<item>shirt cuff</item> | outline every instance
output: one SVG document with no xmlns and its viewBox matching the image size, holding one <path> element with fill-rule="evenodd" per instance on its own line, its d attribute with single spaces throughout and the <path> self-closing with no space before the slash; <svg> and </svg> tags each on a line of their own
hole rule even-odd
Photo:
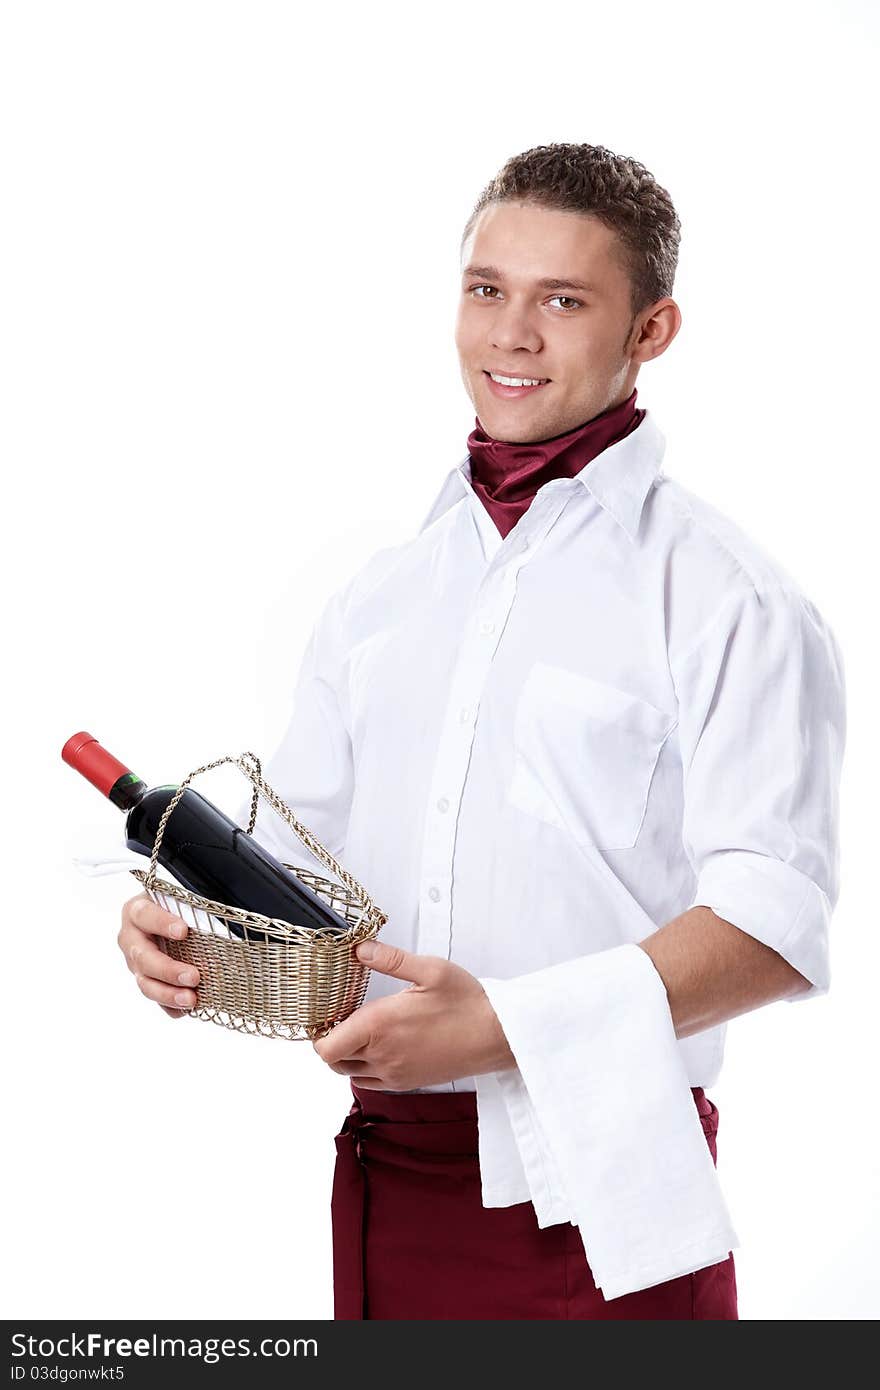
<svg viewBox="0 0 880 1390">
<path fill-rule="evenodd" d="M 830 988 L 829 928 L 831 909 L 828 897 L 815 882 L 789 864 L 767 855 L 738 850 L 715 853 L 701 867 L 690 906 L 707 906 L 717 915 L 776 951 L 812 984 L 809 990 L 785 997 L 787 1002 L 793 1003 L 826 994 Z"/>
</svg>

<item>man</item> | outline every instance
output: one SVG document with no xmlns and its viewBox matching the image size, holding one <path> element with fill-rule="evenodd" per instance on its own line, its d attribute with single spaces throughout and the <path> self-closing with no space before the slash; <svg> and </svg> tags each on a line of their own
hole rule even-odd
<svg viewBox="0 0 880 1390">
<path fill-rule="evenodd" d="M 327 603 L 304 655 L 290 727 L 265 776 L 322 842 L 362 881 L 389 917 L 382 941 L 358 949 L 373 971 L 364 1005 L 313 1046 L 330 1069 L 350 1077 L 355 1102 L 337 1139 L 333 1210 L 337 1318 L 736 1318 L 735 1234 L 713 1189 L 717 1109 L 704 1093 L 719 1073 L 727 1020 L 773 1001 L 805 999 L 828 991 L 827 926 L 838 895 L 837 796 L 845 733 L 843 666 L 834 634 L 787 574 L 727 519 L 660 471 L 666 442 L 649 411 L 635 408 L 638 370 L 670 347 L 682 320 L 672 294 L 680 227 L 669 196 L 640 164 L 596 146 L 552 145 L 514 156 L 482 193 L 463 234 L 456 341 L 465 387 L 478 415 L 465 460 L 452 471 L 414 540 L 381 551 Z M 120 943 L 144 993 L 172 1013 L 196 1002 L 152 940 L 175 920 L 137 899 L 127 905 Z M 281 856 L 304 859 L 265 813 L 254 833 Z M 624 1264 L 611 1277 L 616 1235 Z M 596 1279 L 586 1252 L 605 1262 Z"/>
</svg>

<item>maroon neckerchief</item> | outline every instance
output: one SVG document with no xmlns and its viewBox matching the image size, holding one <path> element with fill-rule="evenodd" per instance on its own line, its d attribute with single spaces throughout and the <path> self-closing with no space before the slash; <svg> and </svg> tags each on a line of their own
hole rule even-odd
<svg viewBox="0 0 880 1390">
<path fill-rule="evenodd" d="M 601 413 L 577 427 L 549 439 L 528 443 L 499 441 L 486 434 L 477 416 L 475 428 L 468 437 L 467 446 L 471 461 L 471 484 L 504 538 L 528 508 L 537 491 L 544 483 L 559 477 L 573 477 L 603 450 L 622 439 L 639 425 L 647 411 L 635 407 L 637 392 L 635 388 L 626 401 Z"/>
</svg>

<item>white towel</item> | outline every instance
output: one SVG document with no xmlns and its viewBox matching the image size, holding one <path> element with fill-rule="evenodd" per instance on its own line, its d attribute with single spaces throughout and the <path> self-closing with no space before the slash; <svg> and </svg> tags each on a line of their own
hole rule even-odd
<svg viewBox="0 0 880 1390">
<path fill-rule="evenodd" d="M 723 1261 L 739 1245 L 702 1127 L 675 1034 L 665 986 L 649 955 L 636 943 L 627 943 L 511 979 L 480 978 L 518 1064 L 514 1069 L 476 1076 L 483 1205 L 500 1206 L 531 1199 L 540 1227 L 568 1220 L 578 1226 L 593 1277 L 608 1300 Z"/>
</svg>

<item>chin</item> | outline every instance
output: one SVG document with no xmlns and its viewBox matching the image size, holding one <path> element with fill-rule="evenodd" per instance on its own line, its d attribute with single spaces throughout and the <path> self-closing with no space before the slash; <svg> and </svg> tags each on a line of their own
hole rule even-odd
<svg viewBox="0 0 880 1390">
<path fill-rule="evenodd" d="M 548 421 L 544 413 L 519 411 L 516 402 L 511 402 L 509 407 L 493 397 L 477 406 L 477 415 L 486 431 L 497 438 L 511 442 L 536 442 L 553 434 L 555 428 L 552 420 Z"/>
</svg>

